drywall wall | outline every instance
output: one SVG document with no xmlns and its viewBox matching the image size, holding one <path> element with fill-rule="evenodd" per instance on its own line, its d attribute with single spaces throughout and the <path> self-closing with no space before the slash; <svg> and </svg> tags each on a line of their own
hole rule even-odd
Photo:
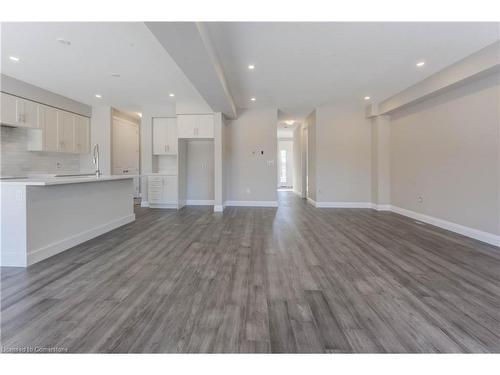
<svg viewBox="0 0 500 375">
<path fill-rule="evenodd" d="M 293 140 L 293 189 L 296 194 L 302 196 L 302 160 L 303 156 L 302 137 L 302 127 L 303 126 L 299 125 L 294 128 L 292 142 Z"/>
<path fill-rule="evenodd" d="M 391 205 L 494 234 L 500 234 L 500 158 L 499 77 L 497 73 L 453 89 L 442 94 L 392 114 L 391 119 Z"/>
<path fill-rule="evenodd" d="M 316 108 L 316 172 L 317 202 L 341 203 L 346 202 L 358 202 L 369 203 L 371 199 L 371 134 L 370 121 L 366 120 L 363 110 L 358 106 L 349 107 L 350 106 L 324 106 Z"/>
<path fill-rule="evenodd" d="M 76 154 L 65 153 L 35 152 L 27 150 L 28 134 L 29 129 L 0 126 L 1 132 L 0 136 L 1 140 L 1 156 L 0 171 L 2 176 L 23 176 L 27 174 L 40 173 L 71 174 L 78 173 L 80 169 L 80 155 Z"/>
<path fill-rule="evenodd" d="M 230 121 L 226 129 L 228 173 L 226 201 L 240 201 L 277 202 L 276 183 L 276 169 L 277 139 L 276 135 L 277 113 L 277 108 L 259 108 L 257 109 L 242 109 L 237 119 Z"/>
<path fill-rule="evenodd" d="M 315 202 L 317 198 L 316 175 L 316 155 L 317 151 L 316 146 L 317 146 L 316 133 L 316 111 L 314 111 L 306 118 L 307 130 L 307 198 Z"/>
<path fill-rule="evenodd" d="M 187 204 L 200 203 L 205 203 L 195 201 L 210 201 L 214 200 L 214 140 L 198 140 L 192 139 L 186 141 L 187 145 L 187 157 L 186 180 L 187 185 L 186 190 L 186 194 Z"/>
<path fill-rule="evenodd" d="M 390 166 L 391 152 L 390 144 L 391 136 L 390 116 L 378 116 L 370 120 L 371 132 L 371 164 L 372 168 L 371 173 L 371 202 L 376 205 L 378 209 L 387 209 L 391 199 L 390 193 L 391 177 L 391 164 Z"/>
</svg>

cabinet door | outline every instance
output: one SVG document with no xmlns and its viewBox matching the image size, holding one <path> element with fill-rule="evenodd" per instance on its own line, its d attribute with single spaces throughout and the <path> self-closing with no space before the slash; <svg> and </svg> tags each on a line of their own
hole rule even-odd
<svg viewBox="0 0 500 375">
<path fill-rule="evenodd" d="M 42 148 L 43 151 L 56 152 L 58 151 L 58 113 L 59 111 L 51 107 L 40 105 L 39 109 L 40 123 L 41 128 L 42 132 L 42 137 L 43 141 Z"/>
<path fill-rule="evenodd" d="M 163 202 L 172 204 L 173 203 L 177 203 L 177 176 L 166 176 L 164 177 L 163 178 L 164 182 L 163 195 Z"/>
<path fill-rule="evenodd" d="M 166 148 L 168 134 L 167 133 L 167 118 L 154 118 L 153 121 L 153 154 L 158 155 L 167 154 L 167 146 Z"/>
<path fill-rule="evenodd" d="M 196 118 L 196 137 L 199 138 L 214 138 L 214 124 L 213 115 L 197 115 Z"/>
<path fill-rule="evenodd" d="M 59 111 L 58 116 L 58 151 L 70 153 L 74 152 L 74 118 L 75 116 L 71 113 L 63 111 Z"/>
<path fill-rule="evenodd" d="M 177 118 L 177 126 L 178 138 L 195 138 L 196 116 L 192 115 L 179 115 Z"/>
<path fill-rule="evenodd" d="M 168 154 L 177 154 L 178 143 L 177 134 L 177 122 L 175 118 L 168 118 L 167 121 L 167 138 L 166 149 Z"/>
<path fill-rule="evenodd" d="M 1 92 L 0 102 L 1 100 L 1 111 L 0 115 L 1 119 L 1 123 L 6 125 L 17 126 L 19 118 L 18 119 L 17 99 L 16 97 Z"/>
<path fill-rule="evenodd" d="M 90 152 L 89 137 L 89 132 L 90 128 L 89 123 L 89 119 L 83 116 L 75 115 L 74 125 L 75 141 L 75 152 L 83 154 Z"/>
<path fill-rule="evenodd" d="M 27 100 L 22 99 L 18 99 L 20 102 L 18 107 L 23 109 L 21 114 L 22 120 L 22 124 L 21 126 L 29 128 L 40 128 L 39 121 L 39 110 L 40 104 Z"/>
</svg>

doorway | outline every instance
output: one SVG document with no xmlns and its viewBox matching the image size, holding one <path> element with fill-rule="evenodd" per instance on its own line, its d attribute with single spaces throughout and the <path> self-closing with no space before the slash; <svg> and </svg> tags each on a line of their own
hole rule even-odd
<svg viewBox="0 0 500 375">
<path fill-rule="evenodd" d="M 279 139 L 278 142 L 278 189 L 293 190 L 293 139 Z"/>
<path fill-rule="evenodd" d="M 139 147 L 139 121 L 130 117 L 126 119 L 115 114 L 112 120 L 112 175 L 122 175 L 126 174 L 138 176 L 139 174 L 140 152 Z M 140 188 L 139 177 L 134 177 L 134 198 L 140 198 Z"/>
</svg>

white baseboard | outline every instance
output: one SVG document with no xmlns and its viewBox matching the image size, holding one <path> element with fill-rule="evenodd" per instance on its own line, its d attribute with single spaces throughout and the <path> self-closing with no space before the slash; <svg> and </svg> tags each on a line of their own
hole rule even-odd
<svg viewBox="0 0 500 375">
<path fill-rule="evenodd" d="M 174 202 L 175 203 L 151 203 L 149 204 L 149 208 L 169 209 L 176 209 L 178 208 L 178 204 Z"/>
<path fill-rule="evenodd" d="M 100 226 L 67 238 L 55 243 L 51 244 L 27 253 L 27 264 L 28 266 L 67 250 L 79 244 L 101 235 L 112 230 L 129 223 L 135 220 L 135 213 L 127 216 L 117 219 Z"/>
<path fill-rule="evenodd" d="M 214 205 L 214 200 L 186 200 L 186 205 Z"/>
<path fill-rule="evenodd" d="M 316 202 L 316 207 L 321 208 L 372 208 L 373 206 L 371 202 Z"/>
<path fill-rule="evenodd" d="M 372 204 L 372 208 L 378 211 L 391 211 L 391 205 L 387 204 L 384 205 Z"/>
<path fill-rule="evenodd" d="M 223 212 L 223 211 L 225 207 L 224 205 L 214 205 L 214 212 Z"/>
<path fill-rule="evenodd" d="M 307 197 L 307 202 L 312 205 L 312 206 L 317 207 L 317 202 L 311 198 Z"/>
<path fill-rule="evenodd" d="M 250 207 L 278 207 L 278 202 L 276 201 L 226 201 L 224 206 L 231 206 Z"/>
<path fill-rule="evenodd" d="M 484 242 L 496 246 L 500 247 L 500 236 L 465 226 L 441 219 L 430 216 L 405 209 L 395 206 L 391 206 L 391 211 L 407 217 L 433 225 L 459 234 Z"/>
<path fill-rule="evenodd" d="M 140 206 L 144 208 L 150 207 L 149 206 L 149 202 L 147 201 L 141 201 L 141 202 Z"/>
</svg>

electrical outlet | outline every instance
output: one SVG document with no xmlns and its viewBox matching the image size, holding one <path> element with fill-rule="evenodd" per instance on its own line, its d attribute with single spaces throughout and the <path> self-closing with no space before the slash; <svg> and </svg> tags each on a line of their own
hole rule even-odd
<svg viewBox="0 0 500 375">
<path fill-rule="evenodd" d="M 246 193 L 249 194 L 251 194 L 251 190 L 248 186 L 246 189 Z"/>
<path fill-rule="evenodd" d="M 62 162 L 58 161 L 57 163 L 56 161 L 56 168 L 58 169 L 62 168 Z"/>
<path fill-rule="evenodd" d="M 418 196 L 417 199 L 418 203 L 423 203 L 423 197 L 422 196 Z"/>
<path fill-rule="evenodd" d="M 268 167 L 272 167 L 274 164 L 274 160 L 269 160 L 268 159 L 267 164 Z"/>
</svg>

